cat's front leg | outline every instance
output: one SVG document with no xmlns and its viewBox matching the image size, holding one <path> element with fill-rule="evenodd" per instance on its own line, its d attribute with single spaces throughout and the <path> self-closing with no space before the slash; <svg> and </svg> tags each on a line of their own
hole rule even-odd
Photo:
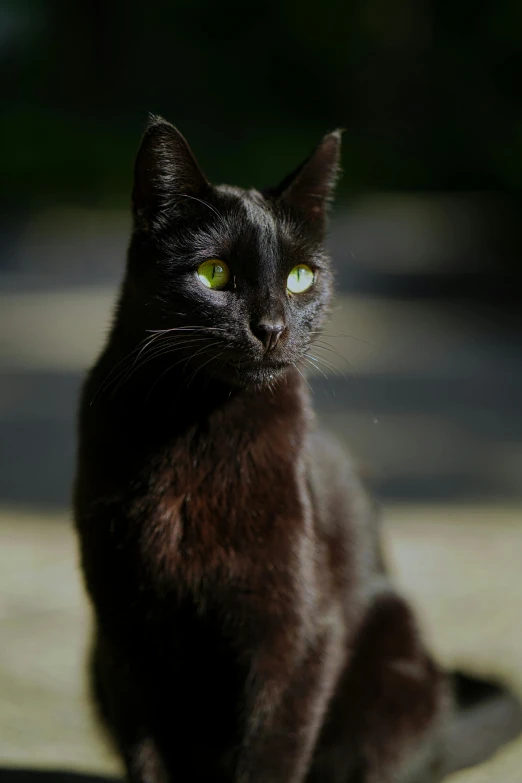
<svg viewBox="0 0 522 783">
<path fill-rule="evenodd" d="M 124 661 L 115 662 L 110 649 L 99 633 L 92 651 L 90 663 L 91 689 L 100 715 L 113 741 L 120 751 L 124 763 L 127 783 L 168 783 L 169 779 L 162 755 L 150 730 L 146 725 L 143 716 L 143 707 L 137 699 L 137 691 L 128 664 Z"/>
<path fill-rule="evenodd" d="M 330 698 L 338 676 L 341 657 L 341 635 L 338 628 L 325 633 L 302 658 L 289 677 L 284 678 L 282 661 L 270 656 L 262 662 L 257 662 L 252 671 L 248 716 L 245 735 L 240 754 L 235 783 L 300 783 L 306 779 L 312 755 Z"/>
</svg>

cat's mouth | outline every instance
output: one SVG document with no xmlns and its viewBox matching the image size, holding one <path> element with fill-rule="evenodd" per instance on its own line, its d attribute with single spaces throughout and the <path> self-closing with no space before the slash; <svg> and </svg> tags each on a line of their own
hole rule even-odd
<svg viewBox="0 0 522 783">
<path fill-rule="evenodd" d="M 246 359 L 234 359 L 229 362 L 234 367 L 239 370 L 243 369 L 248 370 L 272 370 L 276 371 L 285 369 L 290 366 L 290 363 L 279 360 L 270 360 L 263 358 L 258 360 Z"/>
<path fill-rule="evenodd" d="M 235 358 L 227 364 L 232 371 L 233 378 L 233 382 L 240 385 L 253 385 L 257 387 L 262 386 L 269 385 L 278 377 L 291 367 L 292 363 L 287 361 L 262 358 L 258 360 L 242 358 L 244 359 Z"/>
</svg>

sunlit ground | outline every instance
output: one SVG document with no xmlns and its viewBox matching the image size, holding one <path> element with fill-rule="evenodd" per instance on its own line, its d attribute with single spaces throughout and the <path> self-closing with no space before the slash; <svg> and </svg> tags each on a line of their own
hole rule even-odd
<svg viewBox="0 0 522 783">
<path fill-rule="evenodd" d="M 77 550 L 70 520 L 66 515 L 40 515 L 4 510 L 0 514 L 0 694 L 0 764 L 111 773 L 119 773 L 118 763 L 96 728 L 86 691 L 85 657 L 88 646 L 90 615 L 79 577 Z M 410 506 L 386 509 L 386 535 L 390 559 L 398 581 L 417 604 L 427 636 L 439 659 L 449 665 L 465 666 L 476 673 L 505 677 L 522 696 L 522 583 L 520 572 L 522 549 L 522 530 L 520 523 L 522 509 L 501 507 L 436 507 Z M 454 783 L 520 783 L 522 764 L 522 740 L 512 744 L 483 766 L 453 777 Z"/>
</svg>

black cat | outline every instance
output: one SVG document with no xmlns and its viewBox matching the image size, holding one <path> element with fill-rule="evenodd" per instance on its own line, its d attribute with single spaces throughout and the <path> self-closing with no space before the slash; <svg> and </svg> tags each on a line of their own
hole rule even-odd
<svg viewBox="0 0 522 783">
<path fill-rule="evenodd" d="M 315 428 L 303 372 L 303 358 L 322 327 L 333 294 L 330 262 L 323 246 L 326 212 L 338 171 L 340 133 L 329 133 L 305 162 L 277 188 L 263 192 L 209 184 L 180 132 L 161 118 L 152 118 L 137 156 L 133 197 L 134 223 L 126 276 L 106 348 L 87 379 L 82 397 L 75 509 L 84 573 L 97 618 L 92 678 L 98 701 L 125 763 L 129 780 L 141 783 L 200 781 L 231 783 L 422 783 L 440 780 L 448 771 L 480 760 L 517 732 L 521 717 L 517 702 L 500 688 L 444 674 L 425 651 L 410 607 L 391 585 L 381 562 L 377 518 L 354 470 L 338 445 Z"/>
</svg>

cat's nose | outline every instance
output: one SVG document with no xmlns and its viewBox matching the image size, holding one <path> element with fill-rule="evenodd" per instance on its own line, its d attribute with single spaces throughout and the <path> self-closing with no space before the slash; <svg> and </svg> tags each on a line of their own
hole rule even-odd
<svg viewBox="0 0 522 783">
<path fill-rule="evenodd" d="M 277 344 L 286 327 L 283 321 L 278 319 L 274 321 L 262 321 L 257 324 L 252 324 L 251 328 L 254 335 L 263 343 L 266 352 L 269 352 L 273 350 Z"/>
</svg>

